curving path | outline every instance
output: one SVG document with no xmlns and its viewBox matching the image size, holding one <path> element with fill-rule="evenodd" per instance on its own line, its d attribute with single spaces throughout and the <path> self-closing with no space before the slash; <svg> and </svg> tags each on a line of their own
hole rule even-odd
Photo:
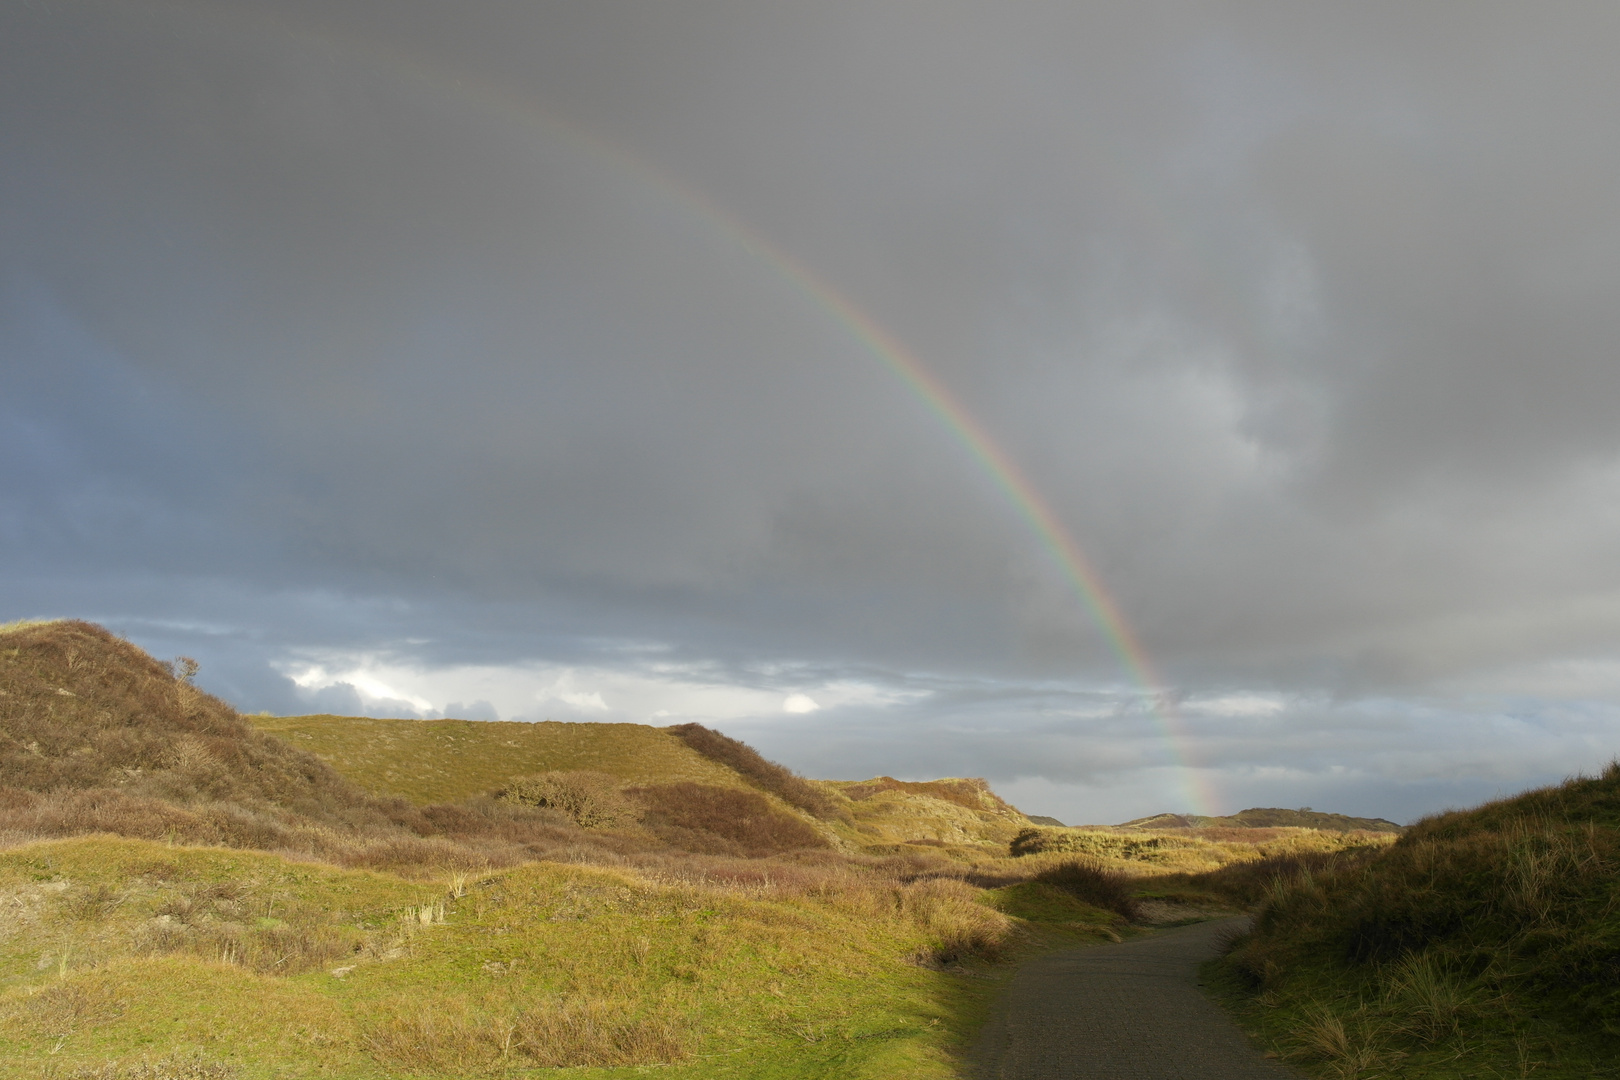
<svg viewBox="0 0 1620 1080">
<path fill-rule="evenodd" d="M 1198 965 L 1215 954 L 1221 934 L 1244 924 L 1241 918 L 1201 923 L 1118 944 L 1066 950 L 1033 960 L 1017 972 L 996 1016 L 982 1034 L 975 1055 L 982 1080 L 1285 1080 L 1299 1075 L 1262 1057 L 1221 1009 L 1198 988 Z"/>
</svg>

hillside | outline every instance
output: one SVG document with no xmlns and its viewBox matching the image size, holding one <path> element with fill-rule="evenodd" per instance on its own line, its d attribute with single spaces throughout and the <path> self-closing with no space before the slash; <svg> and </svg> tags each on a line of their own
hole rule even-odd
<svg viewBox="0 0 1620 1080">
<path fill-rule="evenodd" d="M 922 782 L 905 782 L 884 776 L 861 782 L 833 782 L 828 784 L 846 799 L 852 827 L 845 833 L 866 849 L 883 849 L 907 842 L 978 847 L 1004 851 L 1011 838 L 1032 821 L 995 794 L 981 778 L 951 778 Z"/>
<path fill-rule="evenodd" d="M 592 770 L 638 785 L 701 784 L 757 791 L 781 811 L 798 817 L 842 847 L 886 851 L 908 842 L 1000 851 L 1030 820 L 995 795 L 983 780 L 965 778 L 906 783 L 885 776 L 858 782 L 807 782 L 764 760 L 744 745 L 693 723 L 666 729 L 627 723 L 525 723 L 442 720 L 378 719 L 328 716 L 247 717 L 257 728 L 311 752 L 343 776 L 372 792 L 406 798 L 418 803 L 458 800 L 493 791 L 519 776 L 546 771 Z"/>
<path fill-rule="evenodd" d="M 1326 831 L 1349 832 L 1357 831 L 1399 833 L 1403 827 L 1394 822 L 1380 818 L 1366 818 L 1320 812 L 1309 809 L 1251 808 L 1230 816 L 1213 816 L 1161 814 L 1129 821 L 1114 827 L 1125 829 L 1143 829 L 1159 831 L 1182 828 L 1198 829 L 1221 828 L 1306 828 Z"/>
<path fill-rule="evenodd" d="M 563 857 L 575 861 L 654 857 L 668 849 L 748 856 L 834 844 L 829 828 L 697 752 L 669 733 L 633 725 L 602 725 L 602 739 L 568 739 L 568 731 L 593 725 L 541 726 L 540 735 L 572 756 L 523 755 L 524 725 L 471 725 L 445 721 L 422 729 L 411 722 L 365 722 L 329 721 L 313 728 L 358 756 L 361 773 L 440 767 L 439 779 L 460 780 L 470 796 L 453 802 L 413 801 L 359 785 L 315 755 L 250 724 L 227 704 L 191 686 L 189 677 L 96 626 L 80 621 L 6 627 L 0 634 L 0 839 L 11 842 L 96 832 L 296 853 L 352 866 L 392 867 L 418 873 Z M 492 798 L 497 782 L 513 780 L 546 763 L 601 765 L 601 773 L 568 770 L 564 782 L 575 787 L 615 768 L 635 782 L 632 813 L 615 828 L 582 828 L 578 819 L 544 801 Z M 505 754 L 508 767 L 495 771 L 489 759 Z"/>
<path fill-rule="evenodd" d="M 19 838 L 103 831 L 128 835 L 315 851 L 337 830 L 401 841 L 429 830 L 425 822 L 371 796 L 310 755 L 256 731 L 223 702 L 204 693 L 132 645 L 87 622 L 58 622 L 5 627 L 0 637 L 0 835 Z"/>
<path fill-rule="evenodd" d="M 664 729 L 631 723 L 499 722 L 456 720 L 380 719 L 317 715 L 284 717 L 248 716 L 253 726 L 312 753 L 348 779 L 375 793 L 401 796 L 416 803 L 449 802 L 492 791 L 516 776 L 547 771 L 589 770 L 610 774 L 632 783 L 694 782 L 727 786 L 749 786 L 735 771 L 706 758 Z"/>
<path fill-rule="evenodd" d="M 1250 1005 L 1248 1019 L 1280 1051 L 1324 1075 L 1580 1077 L 1620 1076 L 1620 764 L 1601 775 L 1417 822 L 1381 856 L 1320 864 L 1312 871 L 1256 884 L 1264 897 L 1255 930 L 1224 960 L 1224 969 Z"/>
</svg>

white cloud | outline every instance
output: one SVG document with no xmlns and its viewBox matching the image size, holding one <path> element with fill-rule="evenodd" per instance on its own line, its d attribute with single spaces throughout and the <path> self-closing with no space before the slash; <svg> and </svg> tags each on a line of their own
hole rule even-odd
<svg viewBox="0 0 1620 1080">
<path fill-rule="evenodd" d="M 1182 703 L 1182 711 L 1191 714 L 1201 714 L 1225 717 L 1265 717 L 1278 715 L 1287 707 L 1287 700 L 1281 696 L 1257 693 L 1239 692 L 1215 696 L 1191 697 Z"/>
<path fill-rule="evenodd" d="M 610 666 L 560 666 L 547 663 L 429 667 L 373 654 L 307 656 L 278 667 L 303 690 L 311 693 L 346 684 L 360 694 L 360 707 L 386 702 L 395 711 L 404 706 L 423 716 L 444 715 L 451 702 L 486 701 L 504 717 L 527 720 L 582 718 L 666 724 L 674 722 L 729 723 L 744 719 L 800 715 L 832 707 L 887 707 L 924 698 L 926 691 L 893 688 L 849 679 L 792 686 L 800 669 L 772 671 L 767 683 L 789 682 L 789 686 L 746 684 L 715 666 L 663 662 Z"/>
</svg>

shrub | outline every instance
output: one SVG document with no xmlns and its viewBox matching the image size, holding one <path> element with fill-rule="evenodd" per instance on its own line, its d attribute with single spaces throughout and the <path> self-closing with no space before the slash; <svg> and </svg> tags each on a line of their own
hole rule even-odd
<svg viewBox="0 0 1620 1080">
<path fill-rule="evenodd" d="M 617 778 L 602 772 L 580 770 L 576 771 L 552 771 L 514 780 L 496 794 L 497 800 L 559 811 L 584 828 L 613 828 L 633 824 L 638 815 L 636 806 L 621 793 Z"/>
<path fill-rule="evenodd" d="M 1033 880 L 1053 886 L 1084 902 L 1105 910 L 1113 911 L 1127 919 L 1133 919 L 1138 915 L 1137 903 L 1130 890 L 1131 879 L 1124 874 L 1106 868 L 1094 862 L 1078 859 L 1063 862 L 1036 875 Z"/>
<path fill-rule="evenodd" d="M 1006 915 L 979 902 L 980 891 L 963 882 L 949 879 L 930 879 L 903 885 L 897 891 L 902 913 L 928 935 L 928 942 L 917 959 L 935 963 L 951 963 L 970 955 L 993 959 L 1001 953 L 1006 944 L 1012 923 Z"/>
</svg>

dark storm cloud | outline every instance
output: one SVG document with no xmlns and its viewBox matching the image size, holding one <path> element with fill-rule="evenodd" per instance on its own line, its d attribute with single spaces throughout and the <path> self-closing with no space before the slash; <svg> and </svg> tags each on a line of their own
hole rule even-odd
<svg viewBox="0 0 1620 1080">
<path fill-rule="evenodd" d="M 1609 60 L 1620 22 L 1612 6 L 1171 4 L 474 4 L 288 3 L 15 4 L 0 15 L 0 523 L 12 613 L 100 616 L 160 650 L 213 650 L 204 673 L 247 708 L 374 707 L 351 683 L 297 687 L 288 658 L 320 651 L 427 669 L 529 663 L 651 673 L 637 648 L 754 694 L 854 682 L 925 695 L 758 729 L 797 764 L 853 759 L 877 773 L 924 730 L 941 733 L 915 768 L 1098 786 L 1171 765 L 1079 597 L 964 442 L 770 255 L 703 207 L 706 199 L 821 275 L 916 351 L 1029 475 L 1185 700 L 1276 692 L 1281 713 L 1212 715 L 1193 724 L 1192 750 L 1235 789 L 1292 791 L 1300 776 L 1420 807 L 1386 745 L 1443 746 L 1461 730 L 1489 731 L 1494 759 L 1419 754 L 1430 779 L 1463 767 L 1475 790 L 1532 742 L 1502 716 L 1539 716 L 1549 748 L 1523 775 L 1557 774 L 1600 752 L 1608 714 L 1559 711 L 1558 700 L 1612 701 L 1620 688 L 1605 659 L 1620 642 L 1620 363 L 1620 202 L 1620 82 Z M 1051 728 L 1049 693 L 1109 698 Z M 533 707 L 467 691 L 446 698 L 517 716 Z"/>
</svg>

